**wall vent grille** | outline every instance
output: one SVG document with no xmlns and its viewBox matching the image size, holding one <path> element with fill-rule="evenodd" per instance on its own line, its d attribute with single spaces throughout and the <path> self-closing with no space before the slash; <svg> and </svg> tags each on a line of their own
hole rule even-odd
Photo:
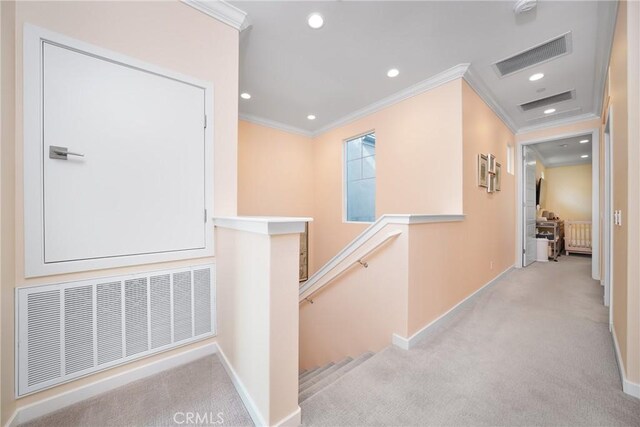
<svg viewBox="0 0 640 427">
<path fill-rule="evenodd" d="M 571 31 L 560 36 L 510 57 L 493 64 L 494 68 L 500 77 L 504 77 L 539 64 L 549 61 L 570 53 L 572 49 L 571 36 Z"/>
<path fill-rule="evenodd" d="M 17 331 L 16 340 L 18 373 L 16 377 L 16 396 L 21 396 L 53 386 L 142 357 L 215 335 L 215 265 L 201 265 L 167 271 L 85 280 L 77 282 L 18 288 L 16 295 L 16 313 Z"/>
<path fill-rule="evenodd" d="M 521 110 L 526 112 L 531 110 L 548 106 L 562 102 L 571 100 L 575 99 L 575 91 L 571 90 L 535 100 L 520 105 Z"/>
</svg>

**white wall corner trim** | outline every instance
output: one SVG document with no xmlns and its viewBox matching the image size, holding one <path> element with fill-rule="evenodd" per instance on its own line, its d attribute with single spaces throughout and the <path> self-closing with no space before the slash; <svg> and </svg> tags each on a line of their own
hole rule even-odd
<svg viewBox="0 0 640 427">
<path fill-rule="evenodd" d="M 583 113 L 585 114 L 578 115 L 534 125 L 523 127 L 517 130 L 517 135 L 521 135 L 529 132 L 541 130 L 555 127 L 568 125 L 581 122 L 595 119 L 600 117 L 599 115 L 592 113 Z"/>
<path fill-rule="evenodd" d="M 392 336 L 392 344 L 404 350 L 409 350 L 414 347 L 419 341 L 427 336 L 446 320 L 458 312 L 482 292 L 494 285 L 505 276 L 514 269 L 514 266 L 510 266 L 487 283 L 461 301 L 446 312 L 428 324 L 408 338 L 406 338 L 394 333 Z"/>
<path fill-rule="evenodd" d="M 125 371 L 50 397 L 24 406 L 18 407 L 6 425 L 6 427 L 13 427 L 33 420 L 63 408 L 133 382 L 196 360 L 203 357 L 217 353 L 218 349 L 217 343 L 208 343 L 198 347 L 181 352 Z"/>
<path fill-rule="evenodd" d="M 387 97 L 355 111 L 313 132 L 315 137 L 335 128 L 342 126 L 410 98 L 420 94 L 457 79 L 462 78 L 469 68 L 470 64 L 464 63 L 455 66 Z"/>
<path fill-rule="evenodd" d="M 223 0 L 180 0 L 184 3 L 203 13 L 216 19 L 240 31 L 242 31 L 250 26 L 250 22 L 247 13 Z"/>
<path fill-rule="evenodd" d="M 610 327 L 611 331 L 613 337 L 614 349 L 616 355 L 616 359 L 619 370 L 623 391 L 625 393 L 640 399 L 640 384 L 634 383 L 627 379 L 624 366 L 622 362 L 617 336 L 614 327 Z"/>
<path fill-rule="evenodd" d="M 517 132 L 518 128 L 512 119 L 497 102 L 486 85 L 475 73 L 470 65 L 464 75 L 464 79 L 480 97 L 494 112 L 514 134 Z"/>
<path fill-rule="evenodd" d="M 313 132 L 309 131 L 282 123 L 259 117 L 253 115 L 240 113 L 239 115 L 239 119 L 244 121 L 263 126 L 279 130 L 290 133 L 297 134 L 310 138 L 314 136 Z"/>
<path fill-rule="evenodd" d="M 268 235 L 291 234 L 304 232 L 305 228 L 305 223 L 313 221 L 313 218 L 303 217 L 268 217 L 270 216 L 258 217 L 241 216 L 237 217 L 214 217 L 213 220 L 216 227 L 226 228 Z"/>
<path fill-rule="evenodd" d="M 222 348 L 218 347 L 218 352 L 221 361 L 236 390 L 240 396 L 255 425 L 258 426 L 266 426 L 267 424 L 264 418 L 260 412 L 256 404 L 243 383 L 226 356 Z"/>
</svg>

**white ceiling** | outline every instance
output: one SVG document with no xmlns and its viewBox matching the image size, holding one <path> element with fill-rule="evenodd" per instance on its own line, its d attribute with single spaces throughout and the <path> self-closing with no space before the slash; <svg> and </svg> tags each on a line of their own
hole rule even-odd
<svg viewBox="0 0 640 427">
<path fill-rule="evenodd" d="M 531 145 L 530 147 L 537 153 L 539 158 L 546 167 L 554 167 L 592 163 L 592 135 L 590 134 L 581 135 L 568 138 L 564 138 Z M 579 141 L 587 139 L 588 143 L 580 143 Z M 588 155 L 588 158 L 582 158 L 581 155 Z"/>
<path fill-rule="evenodd" d="M 348 115 L 462 63 L 470 63 L 476 85 L 485 87 L 485 97 L 503 117 L 514 131 L 543 126 L 565 119 L 598 115 L 615 18 L 616 2 L 573 1 L 565 2 L 539 1 L 535 10 L 516 16 L 513 12 L 513 1 L 438 2 L 432 1 L 393 2 L 389 1 L 356 2 L 340 1 L 313 2 L 233 1 L 233 5 L 247 12 L 252 25 L 240 34 L 240 92 L 250 92 L 251 100 L 240 99 L 240 115 L 244 117 L 309 133 L 325 130 Z M 491 64 L 547 41 L 568 31 L 572 33 L 573 53 L 499 79 Z M 575 88 L 576 99 L 558 104 L 556 113 L 545 117 L 540 109 L 522 113 L 519 104 Z M 313 12 L 321 12 L 326 23 L 320 31 L 307 27 L 306 17 Z M 546 77 L 534 83 L 528 81 L 528 76 L 541 71 Z M 392 80 L 385 75 L 389 68 L 398 68 L 401 74 Z M 307 114 L 315 114 L 317 120 L 307 120 Z"/>
</svg>

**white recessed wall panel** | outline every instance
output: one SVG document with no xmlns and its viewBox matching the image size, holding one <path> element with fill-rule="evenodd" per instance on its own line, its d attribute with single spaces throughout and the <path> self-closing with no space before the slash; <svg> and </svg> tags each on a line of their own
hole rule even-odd
<svg viewBox="0 0 640 427">
<path fill-rule="evenodd" d="M 59 273 L 213 255 L 211 220 L 207 222 L 207 212 L 212 212 L 212 118 L 213 91 L 210 84 L 184 76 L 35 27 L 27 25 L 25 29 L 25 268 L 27 277 Z M 50 157 L 51 147 L 64 147 L 69 153 L 66 158 Z"/>
</svg>

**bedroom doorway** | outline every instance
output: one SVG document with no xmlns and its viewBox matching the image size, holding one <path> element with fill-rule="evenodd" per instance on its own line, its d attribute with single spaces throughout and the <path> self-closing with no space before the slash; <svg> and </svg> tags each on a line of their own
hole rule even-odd
<svg viewBox="0 0 640 427">
<path fill-rule="evenodd" d="M 517 218 L 518 228 L 517 244 L 520 254 L 518 261 L 518 267 L 526 267 L 534 262 L 559 261 L 568 254 L 581 254 L 577 256 L 591 256 L 591 278 L 600 280 L 600 236 L 599 169 L 599 128 L 574 133 L 557 135 L 553 137 L 522 142 L 518 147 L 518 154 L 521 161 L 518 176 Z"/>
</svg>

